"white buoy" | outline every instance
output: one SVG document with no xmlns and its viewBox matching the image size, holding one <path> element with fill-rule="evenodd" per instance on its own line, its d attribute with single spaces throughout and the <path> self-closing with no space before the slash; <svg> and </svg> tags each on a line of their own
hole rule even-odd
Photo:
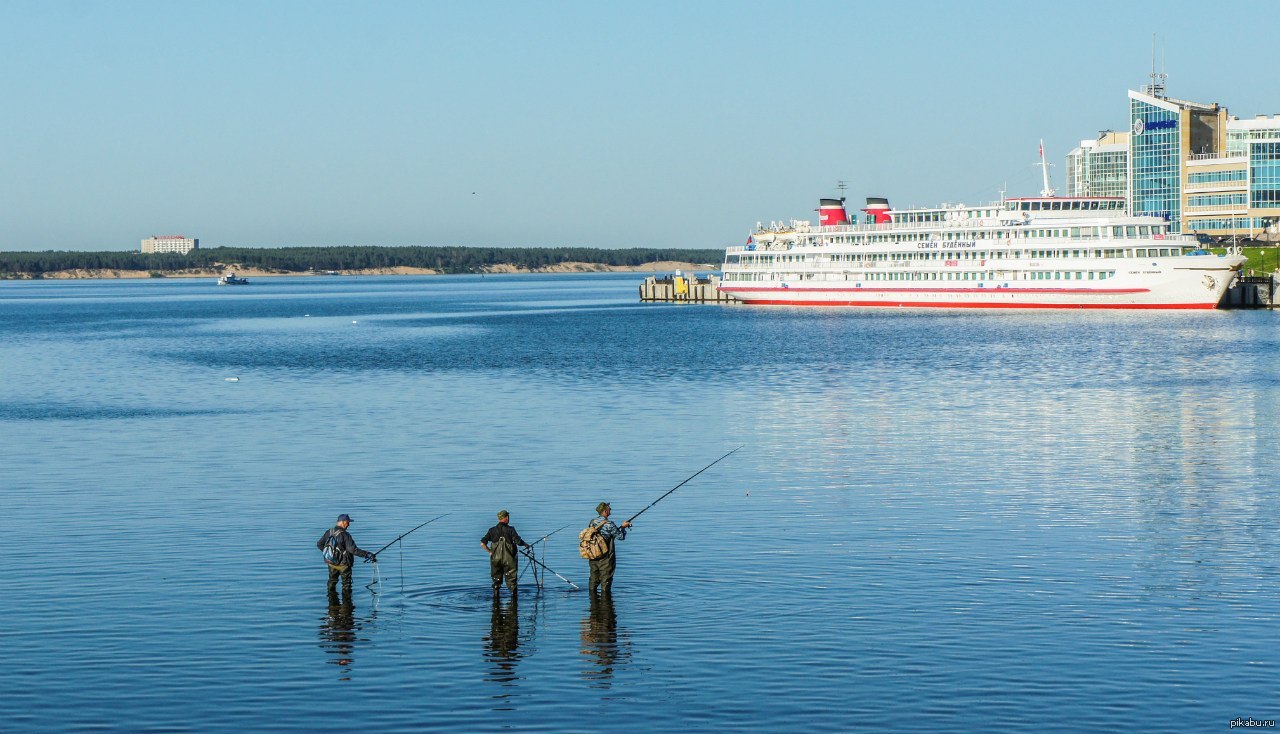
<svg viewBox="0 0 1280 734">
<path fill-rule="evenodd" d="M 355 320 L 354 321 L 353 319 L 352 324 L 356 324 L 359 322 Z"/>
<path fill-rule="evenodd" d="M 223 379 L 228 382 L 237 382 L 241 379 L 237 377 L 228 377 Z"/>
</svg>

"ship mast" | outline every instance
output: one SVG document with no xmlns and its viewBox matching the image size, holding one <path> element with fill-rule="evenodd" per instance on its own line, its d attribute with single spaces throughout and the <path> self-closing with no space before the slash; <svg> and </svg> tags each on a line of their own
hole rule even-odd
<svg viewBox="0 0 1280 734">
<path fill-rule="evenodd" d="M 1046 161 L 1044 153 L 1043 139 L 1041 139 L 1039 151 L 1040 161 L 1039 165 L 1042 167 L 1043 179 L 1043 188 L 1040 194 L 1044 197 L 1053 197 L 1057 191 L 1050 186 L 1049 175 L 1049 165 Z"/>
</svg>

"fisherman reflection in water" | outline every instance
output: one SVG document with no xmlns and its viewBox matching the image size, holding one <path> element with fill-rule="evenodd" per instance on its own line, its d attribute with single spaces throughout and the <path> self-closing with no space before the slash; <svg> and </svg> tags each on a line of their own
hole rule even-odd
<svg viewBox="0 0 1280 734">
<path fill-rule="evenodd" d="M 504 602 L 495 595 L 492 602 L 491 627 L 489 635 L 484 638 L 486 659 L 493 665 L 485 680 L 501 683 L 509 683 L 517 679 L 516 666 L 521 656 L 519 650 L 519 631 L 518 604 L 515 596 Z"/>
<path fill-rule="evenodd" d="M 354 650 L 357 639 L 354 610 L 350 587 L 346 588 L 341 598 L 334 587 L 330 587 L 327 592 L 328 602 L 327 613 L 320 627 L 321 647 L 333 657 L 325 662 L 341 667 L 340 680 L 348 680 L 354 660 Z"/>
<path fill-rule="evenodd" d="M 587 664 L 582 673 L 584 679 L 593 681 L 596 685 L 606 687 L 610 685 L 616 668 L 626 664 L 629 654 L 629 645 L 625 637 L 620 644 L 617 619 L 611 592 L 606 592 L 591 595 L 588 616 L 581 621 L 581 652 Z"/>
</svg>

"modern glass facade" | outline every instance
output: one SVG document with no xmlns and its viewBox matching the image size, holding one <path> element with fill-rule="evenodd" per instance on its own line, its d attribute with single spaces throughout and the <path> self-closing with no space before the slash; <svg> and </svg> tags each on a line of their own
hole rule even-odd
<svg viewBox="0 0 1280 734">
<path fill-rule="evenodd" d="M 1086 197 L 1098 196 L 1113 197 L 1126 197 L 1128 193 L 1128 149 L 1125 143 L 1102 144 L 1105 139 L 1124 139 L 1123 134 L 1109 133 L 1097 141 L 1082 141 L 1082 145 L 1067 156 L 1067 196 Z"/>
<path fill-rule="evenodd" d="M 1221 235 L 1224 231 L 1229 232 L 1234 231 L 1242 235 L 1251 235 L 1261 231 L 1272 222 L 1269 218 L 1259 217 L 1226 217 L 1222 218 L 1211 218 L 1188 220 L 1185 232 L 1192 233 L 1200 232 Z"/>
<path fill-rule="evenodd" d="M 1220 183 L 1243 182 L 1247 180 L 1247 172 L 1243 169 L 1231 170 L 1188 173 L 1188 185 Z"/>
<path fill-rule="evenodd" d="M 1249 176 L 1250 180 L 1249 203 L 1250 208 L 1263 208 L 1267 209 L 1280 208 L 1280 141 L 1275 142 L 1256 142 L 1250 145 L 1249 162 Z"/>
<path fill-rule="evenodd" d="M 1232 193 L 1193 195 L 1188 196 L 1187 207 L 1246 207 L 1246 194 L 1242 192 L 1232 192 Z"/>
<path fill-rule="evenodd" d="M 1164 101 L 1131 92 L 1130 101 L 1130 206 L 1132 214 L 1142 216 L 1160 216 L 1169 219 L 1173 231 L 1181 231 L 1181 143 L 1180 134 L 1181 114 L 1177 107 Z"/>
</svg>

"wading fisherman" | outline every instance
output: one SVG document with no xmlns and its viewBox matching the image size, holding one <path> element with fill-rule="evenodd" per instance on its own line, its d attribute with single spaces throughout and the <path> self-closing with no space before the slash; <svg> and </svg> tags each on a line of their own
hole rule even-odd
<svg viewBox="0 0 1280 734">
<path fill-rule="evenodd" d="M 628 520 L 618 525 L 609 520 L 611 508 L 608 502 L 601 502 L 596 507 L 597 517 L 591 522 L 590 527 L 596 527 L 600 537 L 604 539 L 607 546 L 607 552 L 601 557 L 589 560 L 590 571 L 589 586 L 591 592 L 595 593 L 598 589 L 607 594 L 611 592 L 611 587 L 616 564 L 616 553 L 615 542 L 626 538 L 626 529 L 632 525 Z"/>
<path fill-rule="evenodd" d="M 513 597 L 518 593 L 517 587 L 518 567 L 516 555 L 518 547 L 531 548 L 532 546 L 523 540 L 509 522 L 509 512 L 501 509 L 497 514 L 498 524 L 489 529 L 480 544 L 490 556 L 490 565 L 493 593 L 498 594 L 504 576 L 508 588 Z M 493 548 L 488 547 L 490 543 L 494 544 Z"/>
<path fill-rule="evenodd" d="M 372 562 L 377 563 L 376 554 L 360 549 L 347 530 L 352 520 L 347 513 L 338 516 L 335 526 L 325 532 L 317 543 L 317 547 L 324 555 L 329 571 L 327 590 L 333 594 L 339 576 L 341 576 L 344 595 L 350 595 L 352 584 L 352 566 L 355 557 L 365 558 Z"/>
</svg>

